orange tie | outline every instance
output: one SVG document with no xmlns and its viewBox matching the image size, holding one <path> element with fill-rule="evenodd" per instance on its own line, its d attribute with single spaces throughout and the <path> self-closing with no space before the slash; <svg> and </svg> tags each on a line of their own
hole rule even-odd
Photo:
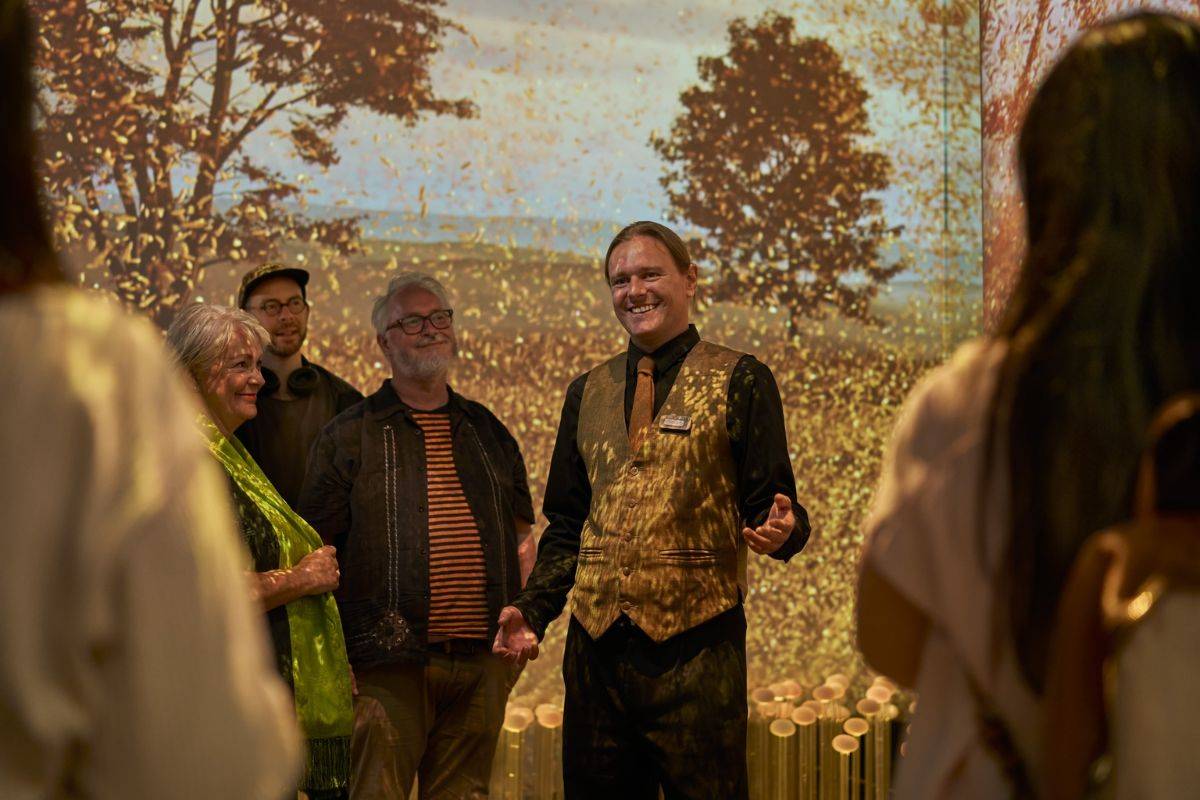
<svg viewBox="0 0 1200 800">
<path fill-rule="evenodd" d="M 631 452 L 636 452 L 640 447 L 650 427 L 653 415 L 654 399 L 654 383 L 653 379 L 654 361 L 648 356 L 643 356 L 639 361 L 637 367 L 637 378 L 629 426 L 629 438 Z"/>
</svg>

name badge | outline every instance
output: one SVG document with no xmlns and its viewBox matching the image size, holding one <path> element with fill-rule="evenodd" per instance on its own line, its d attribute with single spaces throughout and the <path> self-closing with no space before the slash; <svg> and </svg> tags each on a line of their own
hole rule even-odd
<svg viewBox="0 0 1200 800">
<path fill-rule="evenodd" d="M 692 424 L 690 417 L 679 415 L 665 415 L 660 422 L 660 428 L 665 431 L 681 433 L 686 433 L 690 431 Z"/>
</svg>

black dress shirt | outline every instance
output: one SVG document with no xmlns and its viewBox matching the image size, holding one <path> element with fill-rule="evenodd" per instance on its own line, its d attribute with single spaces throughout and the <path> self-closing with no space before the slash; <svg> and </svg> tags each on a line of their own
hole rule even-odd
<svg viewBox="0 0 1200 800">
<path fill-rule="evenodd" d="M 806 511 L 797 501 L 795 483 L 786 441 L 782 403 L 771 371 L 752 356 L 744 355 L 732 372 L 727 398 L 726 422 L 735 466 L 739 512 L 744 525 L 756 527 L 766 520 L 777 493 L 790 498 L 796 522 L 792 534 L 770 557 L 787 561 L 804 547 L 811 530 Z M 537 563 L 524 589 L 514 603 L 534 631 L 541 639 L 547 625 L 561 613 L 574 582 L 581 533 L 591 507 L 591 485 L 576 437 L 580 409 L 587 373 L 572 381 L 566 395 L 547 482 L 543 512 L 549 523 L 539 542 Z M 655 416 L 665 401 L 687 354 L 701 339 L 694 325 L 649 355 L 630 342 L 626 359 L 625 420 L 628 427 L 636 383 L 636 364 L 646 354 L 654 360 Z M 744 626 L 744 613 L 741 605 L 675 637 L 712 637 L 709 627 Z M 620 628 L 632 625 L 622 616 Z"/>
</svg>

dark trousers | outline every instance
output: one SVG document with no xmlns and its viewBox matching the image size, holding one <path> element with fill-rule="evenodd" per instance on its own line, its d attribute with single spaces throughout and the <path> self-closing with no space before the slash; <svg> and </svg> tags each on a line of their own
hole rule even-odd
<svg viewBox="0 0 1200 800">
<path fill-rule="evenodd" d="M 359 693 L 355 701 L 356 724 L 352 744 L 352 770 L 350 792 L 352 800 L 406 800 L 417 776 L 420 800 L 457 800 L 487 796 L 491 767 L 509 691 L 515 680 L 515 668 L 490 653 L 485 642 L 474 655 L 431 652 L 428 665 L 391 665 L 363 671 L 356 675 Z"/>
<path fill-rule="evenodd" d="M 657 800 L 660 787 L 666 799 L 744 800 L 748 799 L 746 753 L 747 703 L 746 699 L 745 617 L 740 607 L 663 643 L 656 643 L 623 616 L 601 638 L 593 640 L 573 616 L 570 620 L 564 657 L 565 709 L 563 732 L 563 763 L 566 800 L 586 799 Z"/>
</svg>

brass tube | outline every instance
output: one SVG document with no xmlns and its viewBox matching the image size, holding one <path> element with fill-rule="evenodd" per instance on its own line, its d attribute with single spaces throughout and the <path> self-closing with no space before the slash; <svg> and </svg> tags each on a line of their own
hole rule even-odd
<svg viewBox="0 0 1200 800">
<path fill-rule="evenodd" d="M 835 755 L 831 748 L 832 738 L 836 735 L 837 727 L 834 710 L 840 687 L 826 684 L 812 690 L 813 699 L 819 703 L 818 722 L 818 777 L 819 797 L 823 800 L 832 800 L 836 785 L 833 777 L 836 767 Z"/>
<path fill-rule="evenodd" d="M 520 706 L 509 706 L 501 730 L 492 772 L 490 795 L 505 800 L 521 800 L 523 796 L 523 777 L 522 761 L 524 753 L 525 732 L 534 720 L 534 713 L 530 709 Z"/>
<path fill-rule="evenodd" d="M 887 800 L 890 793 L 892 769 L 892 721 L 899 715 L 895 705 L 888 703 L 882 705 L 878 715 L 874 733 L 875 737 L 876 760 L 875 767 L 875 797 L 879 800 Z"/>
<path fill-rule="evenodd" d="M 832 740 L 832 749 L 836 753 L 837 763 L 837 782 L 834 796 L 839 800 L 851 800 L 851 756 L 856 755 L 860 747 L 857 738 L 846 734 L 839 734 Z"/>
<path fill-rule="evenodd" d="M 879 755 L 876 743 L 875 729 L 880 724 L 878 718 L 881 708 L 879 702 L 866 698 L 857 702 L 856 709 L 868 723 L 871 729 L 864 737 L 863 768 L 864 776 L 863 797 L 869 800 L 873 800 L 876 796 L 875 787 L 877 783 L 876 778 L 876 765 Z"/>
<path fill-rule="evenodd" d="M 798 744 L 797 751 L 799 770 L 798 795 L 799 800 L 816 800 L 818 788 L 817 755 L 818 716 L 810 707 L 802 706 L 793 711 L 791 719 L 798 727 Z"/>
<path fill-rule="evenodd" d="M 533 787 L 535 800 L 561 800 L 564 793 L 563 779 L 561 769 L 562 727 L 563 711 L 553 704 L 542 704 L 535 708 L 534 713 L 537 723 L 533 733 L 534 764 Z"/>
<path fill-rule="evenodd" d="M 789 719 L 776 719 L 769 724 L 769 735 L 767 765 L 767 800 L 795 800 L 797 791 L 797 777 L 796 736 L 797 726 Z"/>
<path fill-rule="evenodd" d="M 768 728 L 772 718 L 771 714 L 773 702 L 754 703 L 749 713 L 747 736 L 747 771 L 750 796 L 755 800 L 763 797 L 767 788 L 766 780 L 767 766 L 767 750 L 769 733 Z"/>
<path fill-rule="evenodd" d="M 852 717 L 843 722 L 843 730 L 846 734 L 854 737 L 859 743 L 858 749 L 851 754 L 850 765 L 851 794 L 856 799 L 864 796 L 864 788 L 865 784 L 863 770 L 865 756 L 864 747 L 865 742 L 864 738 L 871 728 L 870 724 L 864 719 L 860 717 Z"/>
</svg>

